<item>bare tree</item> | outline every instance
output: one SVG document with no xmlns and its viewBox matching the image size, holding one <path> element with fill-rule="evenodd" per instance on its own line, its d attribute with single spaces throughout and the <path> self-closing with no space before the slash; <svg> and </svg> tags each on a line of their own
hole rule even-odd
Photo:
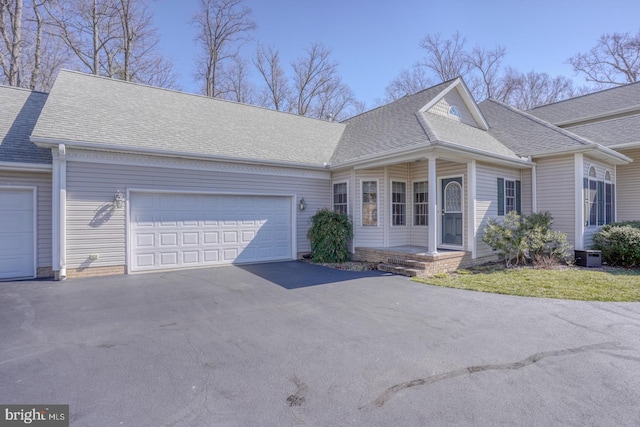
<svg viewBox="0 0 640 427">
<path fill-rule="evenodd" d="M 295 114 L 306 115 L 312 111 L 310 111 L 313 102 L 317 100 L 321 93 L 326 90 L 329 83 L 336 78 L 337 72 L 337 62 L 331 61 L 329 58 L 331 51 L 319 44 L 313 44 L 310 48 L 306 50 L 306 56 L 299 57 L 292 65 L 294 74 L 293 79 L 293 87 L 295 92 L 293 102 Z"/>
<path fill-rule="evenodd" d="M 466 75 L 470 69 L 470 65 L 466 58 L 464 47 L 466 40 L 457 30 L 450 39 L 442 40 L 439 33 L 425 36 L 420 42 L 420 47 L 426 50 L 426 56 L 420 64 L 431 70 L 440 80 L 445 81 Z"/>
<path fill-rule="evenodd" d="M 258 70 L 266 86 L 260 93 L 259 105 L 279 111 L 290 111 L 290 105 L 288 101 L 291 96 L 289 84 L 284 71 L 280 63 L 279 51 L 272 46 L 266 47 L 262 45 L 258 45 L 254 64 Z"/>
<path fill-rule="evenodd" d="M 605 85 L 620 85 L 638 81 L 640 77 L 640 31 L 634 35 L 630 33 L 623 33 L 603 34 L 595 45 L 589 52 L 581 53 L 569 58 L 568 62 L 573 66 L 574 71 L 585 75 L 587 81 Z"/>
<path fill-rule="evenodd" d="M 522 110 L 527 110 L 532 108 L 575 96 L 576 91 L 573 87 L 573 83 L 569 78 L 562 76 L 551 77 L 546 73 L 539 73 L 532 71 L 525 73 L 509 68 L 505 73 L 500 90 L 496 94 L 496 98 L 502 101 Z"/>
<path fill-rule="evenodd" d="M 471 91 L 477 99 L 493 98 L 500 89 L 501 80 L 500 77 L 500 69 L 501 61 L 506 54 L 506 47 L 498 45 L 492 50 L 487 49 L 476 45 L 466 56 L 465 60 L 467 61 L 472 72 L 468 83 Z"/>
<path fill-rule="evenodd" d="M 242 0 L 200 0 L 200 8 L 194 17 L 192 22 L 198 32 L 196 39 L 199 43 L 202 49 L 198 59 L 196 76 L 203 84 L 206 96 L 216 97 L 221 95 L 220 82 L 220 71 L 223 64 L 237 56 L 241 46 L 250 39 L 249 32 L 257 26 L 250 18 L 251 12 L 249 8 L 242 6 Z"/>
<path fill-rule="evenodd" d="M 23 19 L 22 14 L 23 4 L 23 0 L 0 0 L 0 34 L 4 45 L 2 50 L 0 50 L 0 63 L 2 67 L 6 81 L 11 86 L 20 86 L 20 74 L 21 50 L 23 42 L 22 35 L 22 25 Z"/>
<path fill-rule="evenodd" d="M 159 37 L 153 25 L 148 0 L 46 0 L 44 4 L 51 30 L 66 46 L 70 55 L 77 61 L 75 67 L 96 75 L 149 84 L 160 85 L 166 87 L 175 87 L 176 76 L 173 72 L 171 62 L 162 57 L 156 50 Z"/>
<path fill-rule="evenodd" d="M 424 67 L 417 64 L 411 68 L 402 70 L 398 76 L 391 81 L 385 89 L 385 97 L 382 102 L 391 102 L 407 95 L 416 93 L 433 85 L 434 82 L 427 74 Z"/>
<path fill-rule="evenodd" d="M 219 97 L 233 101 L 248 104 L 255 104 L 255 90 L 254 86 L 251 82 L 247 60 L 240 56 L 234 56 L 230 62 L 226 63 L 221 70 L 220 87 Z"/>
</svg>

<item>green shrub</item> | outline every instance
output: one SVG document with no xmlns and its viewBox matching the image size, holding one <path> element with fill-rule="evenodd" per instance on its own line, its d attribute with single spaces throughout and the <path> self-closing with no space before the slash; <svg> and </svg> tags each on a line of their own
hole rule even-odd
<svg viewBox="0 0 640 427">
<path fill-rule="evenodd" d="M 547 263 L 551 260 L 559 261 L 564 260 L 569 256 L 571 247 L 567 242 L 566 233 L 551 230 L 553 219 L 549 212 L 537 213 L 527 216 L 522 216 L 512 210 L 500 221 L 496 219 L 490 219 L 484 231 L 483 241 L 504 258 L 507 266 L 525 264 L 529 262 L 538 263 L 542 262 Z"/>
<path fill-rule="evenodd" d="M 335 212 L 325 209 L 321 209 L 311 219 L 312 224 L 307 235 L 311 243 L 312 252 L 311 257 L 313 261 L 328 263 L 344 262 L 350 260 L 350 254 L 347 246 L 348 242 L 353 236 L 353 230 L 351 222 L 347 214 Z"/>
<path fill-rule="evenodd" d="M 618 223 L 614 223 L 603 226 L 599 232 L 594 235 L 593 245 L 594 249 L 601 250 L 604 261 L 610 265 L 616 266 L 631 267 L 640 266 L 640 222 L 636 222 Z"/>
</svg>

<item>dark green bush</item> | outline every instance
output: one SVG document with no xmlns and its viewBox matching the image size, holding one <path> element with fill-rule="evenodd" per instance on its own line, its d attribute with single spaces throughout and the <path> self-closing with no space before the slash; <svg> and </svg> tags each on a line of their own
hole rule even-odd
<svg viewBox="0 0 640 427">
<path fill-rule="evenodd" d="M 348 242 L 353 236 L 353 230 L 351 222 L 347 214 L 335 212 L 325 209 L 321 209 L 311 219 L 312 224 L 307 235 L 311 243 L 312 252 L 311 255 L 313 261 L 329 263 L 344 262 L 350 260 L 350 254 L 347 246 Z"/>
<path fill-rule="evenodd" d="M 535 213 L 528 216 L 522 216 L 513 210 L 501 219 L 490 219 L 485 229 L 485 233 L 482 240 L 500 255 L 504 257 L 507 267 L 530 262 L 535 264 L 542 263 L 556 262 L 567 259 L 570 252 L 570 247 L 567 241 L 566 233 L 551 230 L 553 219 L 549 212 Z"/>
<path fill-rule="evenodd" d="M 610 265 L 626 267 L 635 267 L 640 266 L 640 221 L 633 222 L 614 223 L 603 226 L 601 230 L 594 235 L 593 248 L 601 251 L 604 261 Z"/>
</svg>

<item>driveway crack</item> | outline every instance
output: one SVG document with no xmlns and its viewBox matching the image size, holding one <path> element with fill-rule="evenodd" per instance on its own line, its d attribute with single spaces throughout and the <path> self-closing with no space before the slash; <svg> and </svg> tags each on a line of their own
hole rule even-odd
<svg viewBox="0 0 640 427">
<path fill-rule="evenodd" d="M 377 408 L 382 407 L 399 392 L 407 389 L 435 383 L 457 377 L 493 370 L 514 370 L 521 369 L 547 358 L 567 356 L 590 351 L 603 350 L 621 349 L 619 343 L 611 342 L 606 342 L 602 343 L 587 345 L 560 350 L 536 353 L 531 355 L 523 360 L 510 363 L 478 365 L 463 368 L 444 373 L 400 383 L 386 389 L 382 394 L 369 404 L 359 408 L 361 410 Z"/>
</svg>

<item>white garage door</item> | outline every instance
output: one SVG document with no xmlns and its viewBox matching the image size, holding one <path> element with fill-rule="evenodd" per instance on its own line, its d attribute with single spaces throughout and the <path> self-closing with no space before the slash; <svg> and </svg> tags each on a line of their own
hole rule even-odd
<svg viewBox="0 0 640 427">
<path fill-rule="evenodd" d="M 31 278 L 35 276 L 35 258 L 34 237 L 35 233 L 34 214 L 34 189 L 0 188 L 0 279 Z"/>
<path fill-rule="evenodd" d="M 130 200 L 131 228 L 131 271 L 139 271 L 180 268 L 237 263 L 246 263 L 292 259 L 291 197 L 285 197 L 140 193 L 132 193 Z"/>
</svg>

